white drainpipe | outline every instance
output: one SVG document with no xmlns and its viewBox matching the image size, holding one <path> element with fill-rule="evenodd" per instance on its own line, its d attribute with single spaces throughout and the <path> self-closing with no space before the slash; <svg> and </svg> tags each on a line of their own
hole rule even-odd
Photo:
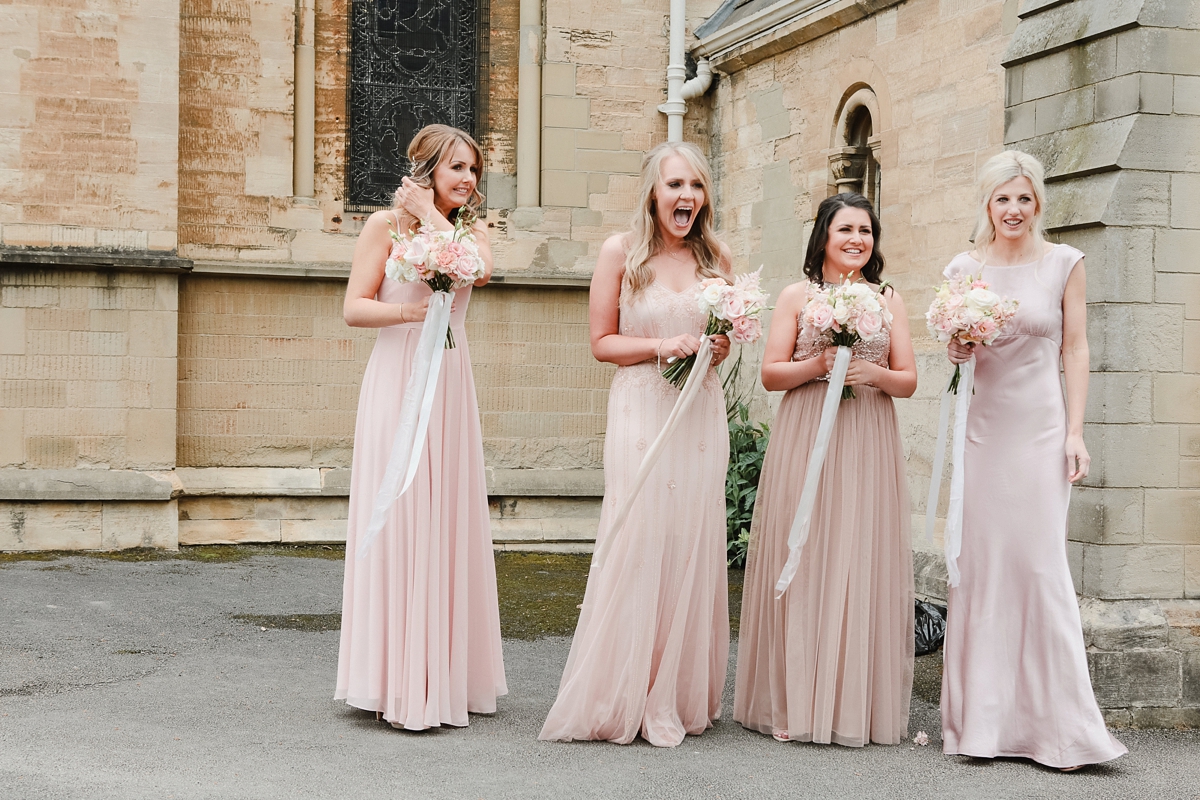
<svg viewBox="0 0 1200 800">
<path fill-rule="evenodd" d="M 659 106 L 658 110 L 668 116 L 668 141 L 677 142 L 683 140 L 683 118 L 687 109 L 686 101 L 704 94 L 712 84 L 712 71 L 707 59 L 700 59 L 697 65 L 697 77 L 686 81 L 684 42 L 686 22 L 686 0 L 670 0 L 669 63 L 667 69 L 667 101 Z"/>
</svg>

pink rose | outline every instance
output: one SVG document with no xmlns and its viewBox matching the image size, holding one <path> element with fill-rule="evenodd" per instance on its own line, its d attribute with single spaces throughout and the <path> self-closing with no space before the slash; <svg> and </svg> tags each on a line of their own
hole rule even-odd
<svg viewBox="0 0 1200 800">
<path fill-rule="evenodd" d="M 812 326 L 821 331 L 828 330 L 833 326 L 834 321 L 832 308 L 824 304 L 820 304 L 814 308 L 809 316 L 809 321 Z"/>
<path fill-rule="evenodd" d="M 408 249 L 405 243 L 401 241 L 394 241 L 388 258 L 397 260 L 402 259 Z"/>
<path fill-rule="evenodd" d="M 973 335 L 985 342 L 990 341 L 998 332 L 998 328 L 995 322 L 990 318 L 985 317 L 974 326 Z"/>
<path fill-rule="evenodd" d="M 879 334 L 883 326 L 882 319 L 879 314 L 869 311 L 865 311 L 859 316 L 856 327 L 858 334 L 866 341 L 871 341 Z"/>
<path fill-rule="evenodd" d="M 724 298 L 723 308 L 723 312 L 728 320 L 734 320 L 744 315 L 746 310 L 745 303 L 743 299 L 735 293 L 729 291 Z"/>
<path fill-rule="evenodd" d="M 741 316 L 734 319 L 732 323 L 731 339 L 736 342 L 742 344 L 747 344 L 758 340 L 761 334 L 761 321 L 756 318 Z"/>
<path fill-rule="evenodd" d="M 467 280 L 474 278 L 477 265 L 476 259 L 465 253 L 460 256 L 456 262 L 456 270 L 458 274 L 462 279 Z"/>
<path fill-rule="evenodd" d="M 442 271 L 447 271 L 451 266 L 457 260 L 454 254 L 448 249 L 442 249 L 437 254 L 436 260 L 438 265 Z"/>
</svg>

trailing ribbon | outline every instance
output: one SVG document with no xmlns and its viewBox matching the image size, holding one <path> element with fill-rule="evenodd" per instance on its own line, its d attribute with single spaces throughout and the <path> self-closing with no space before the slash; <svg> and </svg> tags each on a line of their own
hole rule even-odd
<svg viewBox="0 0 1200 800">
<path fill-rule="evenodd" d="M 662 429 L 644 457 L 632 486 L 619 509 L 607 534 L 598 544 L 593 559 L 592 568 L 600 569 L 613 541 L 622 528 L 642 487 L 659 458 L 666 444 L 695 398 L 711 363 L 712 351 L 709 336 L 704 336 L 691 371 Z"/>
<path fill-rule="evenodd" d="M 809 458 L 801 496 L 788 538 L 789 557 L 775 586 L 776 599 L 782 598 L 796 573 L 803 547 L 807 540 L 819 482 L 840 403 L 846 375 L 851 358 L 851 348 L 839 345 L 823 404 L 815 443 Z"/>
<path fill-rule="evenodd" d="M 926 510 L 926 541 L 932 541 L 935 519 L 945 455 L 946 434 L 951 398 L 955 399 L 955 417 L 952 450 L 952 471 L 949 501 L 944 531 L 944 550 L 948 576 L 948 586 L 957 587 L 961 577 L 957 565 L 957 559 L 961 552 L 965 471 L 965 433 L 973 387 L 975 361 L 973 357 L 961 365 L 957 397 L 953 394 L 949 386 L 942 396 L 939 417 L 938 441 L 936 445 Z"/>
<path fill-rule="evenodd" d="M 365 558 L 385 523 L 387 514 L 394 501 L 410 487 L 417 470 L 425 441 L 445 348 L 453 297 L 452 292 L 433 292 L 417 346 L 413 369 L 402 400 L 399 419 L 388 463 L 373 506 L 369 524 L 357 550 L 358 559 Z"/>
</svg>

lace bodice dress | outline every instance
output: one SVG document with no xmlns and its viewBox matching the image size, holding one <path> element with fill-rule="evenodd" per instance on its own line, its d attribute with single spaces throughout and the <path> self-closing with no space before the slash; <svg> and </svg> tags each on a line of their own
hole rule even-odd
<svg viewBox="0 0 1200 800">
<path fill-rule="evenodd" d="M 729 641 L 725 560 L 725 475 L 728 458 L 728 438 L 723 393 L 714 369 L 704 377 L 701 390 L 649 476 L 621 531 L 610 531 L 610 523 L 629 490 L 645 454 L 661 430 L 680 392 L 661 376 L 656 360 L 617 368 L 610 390 L 605 445 L 605 491 L 597 543 L 612 538 L 603 566 L 593 565 L 572 647 L 557 698 L 539 738 L 552 740 L 597 739 L 628 743 L 639 734 L 656 746 L 677 746 L 687 734 L 700 734 L 720 713 Z M 698 307 L 698 283 L 678 294 L 655 282 L 634 297 L 622 289 L 619 330 L 622 335 L 657 339 L 703 332 L 707 317 Z"/>
</svg>

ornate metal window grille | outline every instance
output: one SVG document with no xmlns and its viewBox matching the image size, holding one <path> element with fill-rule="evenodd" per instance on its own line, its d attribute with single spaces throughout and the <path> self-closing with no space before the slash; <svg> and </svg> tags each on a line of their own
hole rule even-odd
<svg viewBox="0 0 1200 800">
<path fill-rule="evenodd" d="M 481 139 L 480 121 L 485 115 L 487 0 L 351 0 L 351 45 L 349 79 L 349 138 L 347 204 L 348 210 L 389 207 L 394 190 L 409 171 L 405 152 L 414 134 L 426 124 L 441 123 L 458 127 Z"/>
</svg>

